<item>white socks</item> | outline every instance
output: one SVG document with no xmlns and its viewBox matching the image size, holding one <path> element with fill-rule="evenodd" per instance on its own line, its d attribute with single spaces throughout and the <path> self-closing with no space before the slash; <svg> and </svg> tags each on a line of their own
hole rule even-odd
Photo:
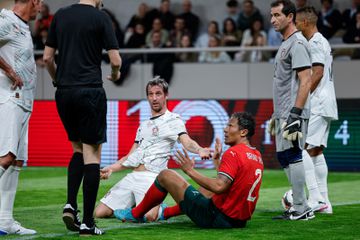
<svg viewBox="0 0 360 240">
<path fill-rule="evenodd" d="M 0 225 L 2 225 L 2 223 L 6 224 L 10 221 L 11 223 L 13 220 L 13 210 L 16 192 L 17 187 L 18 183 L 19 172 L 21 168 L 16 166 L 10 166 L 5 172 L 1 178 L 0 181 L 0 216 Z"/>
<path fill-rule="evenodd" d="M 289 164 L 289 166 L 290 178 L 292 187 L 293 195 L 293 200 L 294 204 L 293 206 L 296 211 L 302 212 L 307 208 L 307 204 L 305 191 L 304 187 L 305 183 L 305 176 L 303 163 L 302 161 L 297 163 Z"/>
<path fill-rule="evenodd" d="M 315 173 L 319 189 L 320 192 L 325 201 L 325 202 L 329 204 L 328 191 L 327 183 L 328 169 L 325 158 L 323 154 L 321 154 L 313 158 L 315 169 Z"/>
<path fill-rule="evenodd" d="M 317 179 L 315 172 L 314 161 L 314 157 L 311 157 L 306 150 L 303 150 L 302 154 L 303 156 L 303 160 L 305 172 L 305 175 L 306 185 L 309 192 L 309 202 L 313 203 L 324 202 L 324 200 L 320 192 Z"/>
</svg>

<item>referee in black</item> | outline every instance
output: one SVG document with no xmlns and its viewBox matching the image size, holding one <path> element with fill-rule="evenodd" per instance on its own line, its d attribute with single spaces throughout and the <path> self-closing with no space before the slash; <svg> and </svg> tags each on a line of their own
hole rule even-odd
<svg viewBox="0 0 360 240">
<path fill-rule="evenodd" d="M 44 60 L 54 84 L 57 88 L 55 96 L 58 112 L 73 148 L 73 153 L 68 167 L 67 202 L 63 210 L 63 220 L 67 228 L 72 231 L 79 231 L 79 235 L 101 235 L 105 232 L 97 228 L 94 222 L 93 213 L 99 185 L 101 149 L 102 143 L 106 142 L 106 118 L 107 106 L 106 95 L 102 85 L 101 60 L 103 49 L 107 50 L 111 64 L 111 73 L 108 79 L 114 81 L 120 78 L 121 59 L 118 45 L 110 18 L 98 8 L 102 5 L 102 0 L 80 0 L 80 2 L 58 10 L 51 24 L 44 52 Z M 80 185 L 83 180 L 83 219 L 81 223 L 78 215 L 77 196 Z M 56 50 L 58 50 L 58 54 L 56 64 L 54 59 Z"/>
</svg>

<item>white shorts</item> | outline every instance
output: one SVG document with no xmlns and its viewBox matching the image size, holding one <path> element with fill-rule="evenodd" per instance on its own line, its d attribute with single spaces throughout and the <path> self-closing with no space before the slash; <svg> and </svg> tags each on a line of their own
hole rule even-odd
<svg viewBox="0 0 360 240">
<path fill-rule="evenodd" d="M 28 128 L 31 112 L 27 111 L 23 108 L 16 104 L 10 100 L 0 104 L 0 156 L 4 156 L 11 152 L 16 156 L 15 160 L 20 160 L 27 161 L 28 157 Z"/>
<path fill-rule="evenodd" d="M 309 119 L 308 134 L 306 140 L 307 145 L 308 143 L 308 149 L 313 149 L 311 148 L 323 146 L 326 147 L 330 129 L 331 120 L 325 117 L 317 115 L 311 114 L 310 121 Z"/>
<path fill-rule="evenodd" d="M 106 205 L 113 210 L 119 209 L 123 209 L 135 206 L 139 204 L 142 200 L 150 187 L 154 182 L 158 174 L 148 171 L 134 171 L 128 174 L 109 190 L 107 194 L 99 201 Z"/>
</svg>

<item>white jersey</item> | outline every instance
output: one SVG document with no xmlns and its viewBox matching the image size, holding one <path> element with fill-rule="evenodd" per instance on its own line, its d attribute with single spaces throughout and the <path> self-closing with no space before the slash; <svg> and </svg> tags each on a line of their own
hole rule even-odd
<svg viewBox="0 0 360 240">
<path fill-rule="evenodd" d="M 148 171 L 158 173 L 167 167 L 167 163 L 173 147 L 181 134 L 186 134 L 186 128 L 184 123 L 181 119 L 179 115 L 168 111 L 166 111 L 163 115 L 151 118 L 141 123 L 137 131 L 135 142 L 137 142 L 138 146 L 134 152 L 128 156 L 128 158 L 121 164 L 127 167 L 136 167 L 143 163 L 145 167 Z"/>
<path fill-rule="evenodd" d="M 317 32 L 313 36 L 309 41 L 311 50 L 312 65 L 320 64 L 324 66 L 324 71 L 323 76 L 319 84 L 315 90 L 311 95 L 311 113 L 317 115 L 329 118 L 333 120 L 338 120 L 338 114 L 337 105 L 334 86 L 332 64 L 333 58 L 331 52 L 331 48 L 327 40 L 321 33 Z"/>
<path fill-rule="evenodd" d="M 2 9 L 0 13 L 0 56 L 12 67 L 15 72 L 22 80 L 24 84 L 21 89 L 17 88 L 14 90 L 10 89 L 13 83 L 5 74 L 1 69 L 0 71 L 0 103 L 5 102 L 9 99 L 21 106 L 28 111 L 32 111 L 37 76 L 33 50 L 33 45 L 31 35 L 28 24 L 27 24 L 15 15 L 13 11 Z"/>
</svg>

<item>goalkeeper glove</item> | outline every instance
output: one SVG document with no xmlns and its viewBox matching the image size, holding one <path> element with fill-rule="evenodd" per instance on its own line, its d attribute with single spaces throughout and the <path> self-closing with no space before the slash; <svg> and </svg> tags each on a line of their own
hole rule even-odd
<svg viewBox="0 0 360 240">
<path fill-rule="evenodd" d="M 293 107 L 290 112 L 290 114 L 286 122 L 284 122 L 282 126 L 283 132 L 283 137 L 289 141 L 294 141 L 298 139 L 301 139 L 303 135 L 301 131 L 301 124 L 302 122 L 300 116 L 302 112 L 302 109 L 295 107 Z"/>
</svg>

